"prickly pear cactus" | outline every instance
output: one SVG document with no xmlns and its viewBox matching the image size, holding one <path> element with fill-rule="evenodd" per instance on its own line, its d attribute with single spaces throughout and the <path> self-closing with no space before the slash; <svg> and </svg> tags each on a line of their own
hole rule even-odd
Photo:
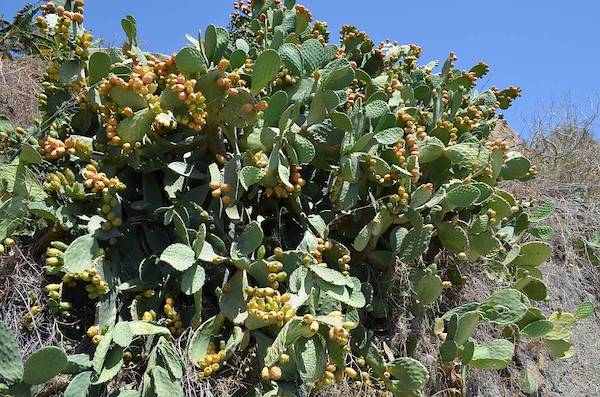
<svg viewBox="0 0 600 397">
<path fill-rule="evenodd" d="M 205 383 L 209 377 L 227 376 L 229 364 L 243 365 L 243 383 L 265 395 L 307 395 L 332 383 L 351 380 L 390 396 L 416 396 L 427 392 L 434 374 L 412 356 L 417 342 L 391 348 L 379 339 L 396 310 L 408 310 L 404 317 L 422 325 L 424 316 L 440 315 L 434 330 L 440 339 L 439 362 L 443 370 L 462 365 L 497 371 L 511 363 L 516 338 L 540 338 L 555 358 L 573 354 L 568 339 L 577 316 L 559 310 L 548 318 L 531 302 L 547 298 L 540 267 L 552 254 L 549 244 L 530 238 L 552 235 L 546 225 L 535 225 L 552 215 L 552 204 L 537 207 L 497 187 L 502 180 L 528 180 L 537 172 L 522 154 L 510 151 L 506 142 L 489 138 L 502 110 L 521 94 L 519 88 L 477 90 L 477 83 L 489 70 L 483 62 L 468 70 L 456 69 L 454 53 L 439 67 L 436 61 L 420 67 L 421 47 L 387 42 L 377 44 L 354 26 L 343 26 L 340 43 L 330 43 L 327 23 L 314 21 L 309 10 L 293 0 L 236 2 L 229 29 L 212 25 L 173 56 L 147 52 L 139 47 L 136 21 L 130 15 L 121 21 L 127 40 L 122 48 L 103 48 L 83 26 L 83 0 L 43 4 L 36 22 L 53 62 L 43 76 L 39 124 L 11 152 L 13 161 L 0 167 L 3 192 L 0 238 L 32 235 L 14 219 L 32 217 L 52 232 L 47 247 L 43 309 L 63 318 L 95 308 L 97 316 L 80 319 L 85 326 L 90 357 L 82 366 L 53 346 L 29 356 L 23 368 L 14 340 L 0 324 L 0 377 L 10 385 L 44 383 L 62 371 L 76 375 L 65 396 L 102 390 L 126 367 L 140 372 L 135 391 L 122 391 L 120 395 L 183 395 L 182 378 Z M 465 281 L 460 269 L 476 261 L 502 269 L 512 288 L 490 292 L 490 298 L 437 314 L 446 290 Z M 504 339 L 478 343 L 472 335 L 482 321 L 503 329 Z M 398 269 L 409 269 L 404 285 L 393 282 Z M 187 344 L 187 358 L 175 347 Z M 3 133 L 12 131 L 2 119 Z"/>
</svg>

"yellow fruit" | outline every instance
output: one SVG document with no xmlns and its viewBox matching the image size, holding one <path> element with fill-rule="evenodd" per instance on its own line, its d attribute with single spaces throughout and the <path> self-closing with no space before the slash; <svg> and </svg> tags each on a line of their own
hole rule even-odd
<svg viewBox="0 0 600 397">
<path fill-rule="evenodd" d="M 264 367 L 261 371 L 261 377 L 263 380 L 264 381 L 268 381 L 270 378 L 270 372 L 268 368 L 266 367 Z"/>
<path fill-rule="evenodd" d="M 313 321 L 310 325 L 310 330 L 313 334 L 317 332 L 318 332 L 319 328 L 319 323 L 317 321 Z"/>
<path fill-rule="evenodd" d="M 229 60 L 225 59 L 221 59 L 221 60 L 218 64 L 218 69 L 222 71 L 224 71 L 228 68 L 229 64 Z"/>
<path fill-rule="evenodd" d="M 349 322 L 344 322 L 342 326 L 343 326 L 344 329 L 351 330 L 357 327 L 358 325 L 357 323 L 348 321 Z"/>
<path fill-rule="evenodd" d="M 90 326 L 86 332 L 89 337 L 93 337 L 97 335 L 98 335 L 99 330 L 97 325 L 93 325 L 95 326 Z"/>
<path fill-rule="evenodd" d="M 358 375 L 357 371 L 352 368 L 348 367 L 347 366 L 344 370 L 344 371 L 349 378 L 353 379 L 357 377 Z"/>
<path fill-rule="evenodd" d="M 4 242 L 7 246 L 11 246 L 15 244 L 15 243 L 14 239 L 10 238 L 6 238 L 4 241 Z"/>
<path fill-rule="evenodd" d="M 92 338 L 92 342 L 94 345 L 98 345 L 101 341 L 103 338 L 103 336 L 101 335 L 94 335 Z"/>
<path fill-rule="evenodd" d="M 276 366 L 269 368 L 269 373 L 270 379 L 274 380 L 278 380 L 281 378 L 282 374 L 282 372 L 280 368 Z"/>
<path fill-rule="evenodd" d="M 142 320 L 146 322 L 152 322 L 154 319 L 151 313 L 147 311 L 143 313 Z"/>
</svg>

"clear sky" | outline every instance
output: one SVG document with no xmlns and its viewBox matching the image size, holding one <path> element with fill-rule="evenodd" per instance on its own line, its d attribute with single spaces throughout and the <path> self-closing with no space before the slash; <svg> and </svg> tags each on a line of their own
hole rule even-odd
<svg viewBox="0 0 600 397">
<path fill-rule="evenodd" d="M 414 43 L 423 47 L 423 64 L 433 59 L 444 60 L 451 50 L 459 56 L 458 66 L 468 68 L 482 59 L 490 65 L 492 71 L 481 83 L 484 87 L 516 85 L 523 89 L 523 94 L 505 114 L 508 121 L 520 134 L 527 135 L 529 131 L 527 122 L 546 105 L 568 97 L 585 112 L 600 100 L 600 0 L 513 0 L 468 2 L 460 0 L 401 1 L 381 0 L 362 1 L 352 0 L 305 0 L 300 2 L 309 7 L 316 19 L 329 22 L 333 37 L 337 40 L 339 28 L 343 23 L 354 24 L 371 35 L 376 42 L 389 38 L 404 44 Z M 134 15 L 138 22 L 138 34 L 147 49 L 167 53 L 175 51 L 186 44 L 185 33 L 195 33 L 210 23 L 226 26 L 232 8 L 230 0 L 86 0 L 86 26 L 109 43 L 120 44 L 124 38 L 119 19 L 128 14 Z M 10 16 L 27 1 L 21 0 L 0 0 L 0 14 Z"/>
</svg>

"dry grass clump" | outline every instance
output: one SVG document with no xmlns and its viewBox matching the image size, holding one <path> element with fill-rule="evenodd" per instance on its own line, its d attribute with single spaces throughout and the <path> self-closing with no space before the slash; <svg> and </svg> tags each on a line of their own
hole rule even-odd
<svg viewBox="0 0 600 397">
<path fill-rule="evenodd" d="M 27 356 L 40 347 L 50 345 L 61 339 L 58 320 L 43 310 L 33 317 L 30 323 L 24 317 L 29 314 L 32 306 L 41 305 L 44 300 L 42 288 L 44 284 L 44 277 L 42 269 L 32 258 L 27 251 L 23 251 L 19 246 L 12 246 L 10 254 L 0 256 L 0 320 L 8 326 L 16 337 L 23 355 Z"/>
<path fill-rule="evenodd" d="M 26 128 L 32 125 L 34 119 L 38 113 L 38 103 L 37 96 L 42 90 L 39 81 L 48 62 L 39 56 L 25 56 L 12 59 L 0 58 L 0 115 L 5 115 L 16 126 Z"/>
</svg>

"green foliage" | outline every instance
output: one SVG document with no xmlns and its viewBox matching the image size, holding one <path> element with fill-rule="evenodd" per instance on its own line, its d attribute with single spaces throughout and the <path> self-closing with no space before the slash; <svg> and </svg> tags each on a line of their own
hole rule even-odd
<svg viewBox="0 0 600 397">
<path fill-rule="evenodd" d="M 20 235 L 14 216 L 38 217 L 51 226 L 55 240 L 47 245 L 47 305 L 53 314 L 69 316 L 74 304 L 88 309 L 95 299 L 98 323 L 86 332 L 96 346 L 91 361 L 66 355 L 54 346 L 35 352 L 23 366 L 13 337 L 0 326 L 0 376 L 12 387 L 46 382 L 61 371 L 75 375 L 64 395 L 79 395 L 105 388 L 127 365 L 140 373 L 136 391 L 121 391 L 119 395 L 183 395 L 181 381 L 187 371 L 202 380 L 217 375 L 232 357 L 256 352 L 256 361 L 247 368 L 245 381 L 267 395 L 306 395 L 337 380 L 360 377 L 365 385 L 400 396 L 425 394 L 432 372 L 412 356 L 415 346 L 386 346 L 372 332 L 389 328 L 389 315 L 400 295 L 417 319 L 432 313 L 445 298 L 444 289 L 463 282 L 459 269 L 467 262 L 486 261 L 503 268 L 513 288 L 491 291 L 489 298 L 450 310 L 435 324 L 442 341 L 439 360 L 491 370 L 504 369 L 513 358 L 515 338 L 540 338 L 555 358 L 573 354 L 569 341 L 575 321 L 590 316 L 594 308 L 584 303 L 574 315 L 560 310 L 547 318 L 531 303 L 547 297 L 540 266 L 553 254 L 549 244 L 528 238 L 549 239 L 553 231 L 534 223 L 547 219 L 555 209 L 550 202 L 533 209 L 496 185 L 503 180 L 527 180 L 536 174 L 528 159 L 488 137 L 498 119 L 497 108 L 506 108 L 519 94 L 518 89 L 476 91 L 476 82 L 487 70 L 483 63 L 466 72 L 454 68 L 452 55 L 439 72 L 431 65 L 419 66 L 420 47 L 375 43 L 354 27 L 344 26 L 340 45 L 328 44 L 326 23 L 312 22 L 309 10 L 292 2 L 267 1 L 238 6 L 230 30 L 209 24 L 203 37 L 186 36 L 191 44 L 170 57 L 140 50 L 135 19 L 129 16 L 121 21 L 128 40 L 123 50 L 99 48 L 81 25 L 79 2 L 65 3 L 76 15 L 61 13 L 48 4 L 37 22 L 57 49 L 44 79 L 40 107 L 44 114 L 34 142 L 12 141 L 19 158 L 0 168 L 2 201 L 1 237 Z M 472 337 L 482 321 L 501 328 L 507 338 L 480 343 Z M 187 367 L 175 346 L 190 327 L 187 359 L 194 368 Z M 409 269 L 406 284 L 400 287 L 391 281 L 398 268 Z M 11 135 L 13 128 L 3 122 L 0 131 Z M 136 352 L 145 358 L 130 365 Z M 394 357 L 397 351 L 408 351 L 407 357 Z M 47 178 L 42 188 L 36 174 Z"/>
<path fill-rule="evenodd" d="M 7 382 L 14 383 L 18 382 L 22 379 L 24 371 L 18 344 L 16 340 L 4 323 L 0 322 L 0 377 Z"/>
</svg>

